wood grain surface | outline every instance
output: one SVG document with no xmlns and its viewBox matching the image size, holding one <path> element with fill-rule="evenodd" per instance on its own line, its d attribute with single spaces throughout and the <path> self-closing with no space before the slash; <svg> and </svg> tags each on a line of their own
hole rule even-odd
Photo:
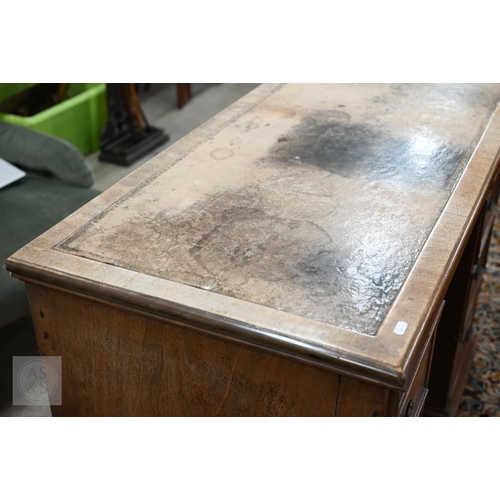
<svg viewBox="0 0 500 500">
<path fill-rule="evenodd" d="M 309 364 L 302 360 L 226 338 L 198 329 L 192 329 L 134 311 L 38 285 L 28 283 L 27 287 L 40 354 L 44 356 L 62 356 L 62 405 L 52 405 L 52 416 L 308 416 L 367 417 L 404 416 L 401 406 L 420 393 L 427 383 L 430 348 L 425 349 L 421 362 L 406 392 L 392 390 L 362 380 L 340 375 L 331 370 Z"/>
<path fill-rule="evenodd" d="M 335 416 L 339 378 L 338 374 L 239 343 L 229 342 L 204 332 L 194 330 L 62 292 L 28 283 L 28 290 L 40 352 L 44 356 L 62 356 L 62 406 L 52 406 L 52 413 L 56 416 L 324 416 Z"/>
</svg>

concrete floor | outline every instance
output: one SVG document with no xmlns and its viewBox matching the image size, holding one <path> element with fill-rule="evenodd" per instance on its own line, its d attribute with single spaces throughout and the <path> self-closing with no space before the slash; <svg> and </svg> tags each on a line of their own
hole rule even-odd
<svg viewBox="0 0 500 500">
<path fill-rule="evenodd" d="M 192 99 L 181 109 L 177 109 L 176 102 L 176 89 L 175 84 L 152 84 L 149 90 L 140 92 L 140 98 L 143 110 L 150 124 L 163 130 L 169 137 L 169 141 L 165 144 L 158 147 L 129 167 L 123 167 L 98 161 L 99 152 L 92 153 L 87 159 L 94 171 L 96 178 L 96 182 L 93 187 L 98 190 L 103 191 L 124 177 L 190 132 L 257 86 L 257 84 L 227 84 L 192 84 Z"/>
<path fill-rule="evenodd" d="M 152 84 L 149 91 L 139 93 L 143 109 L 150 124 L 163 129 L 170 138 L 168 142 L 152 151 L 129 167 L 125 167 L 98 161 L 99 151 L 86 157 L 94 171 L 96 178 L 94 188 L 101 191 L 105 190 L 169 146 L 225 108 L 257 86 L 257 84 L 192 84 L 192 98 L 180 111 L 176 106 L 176 84 Z M 31 319 L 28 315 L 0 330 L 0 416 L 11 416 L 15 417 L 26 416 L 51 416 L 50 406 L 12 406 L 12 356 L 36 356 L 38 352 Z"/>
</svg>

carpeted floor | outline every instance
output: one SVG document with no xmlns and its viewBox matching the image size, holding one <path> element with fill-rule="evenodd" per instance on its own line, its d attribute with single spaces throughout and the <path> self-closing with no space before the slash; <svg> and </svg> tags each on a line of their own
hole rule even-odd
<svg viewBox="0 0 500 500">
<path fill-rule="evenodd" d="M 479 333 L 479 342 L 457 416 L 471 417 L 482 416 L 493 416 L 500 417 L 500 212 L 496 218 L 492 236 L 486 269 L 475 315 L 474 326 Z"/>
</svg>

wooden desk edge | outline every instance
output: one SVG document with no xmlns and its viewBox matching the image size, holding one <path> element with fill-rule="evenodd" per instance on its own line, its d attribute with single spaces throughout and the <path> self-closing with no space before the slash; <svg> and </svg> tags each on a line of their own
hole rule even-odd
<svg viewBox="0 0 500 500">
<path fill-rule="evenodd" d="M 386 365 L 373 363 L 367 364 L 365 359 L 315 345 L 306 343 L 253 325 L 228 318 L 224 318 L 180 304 L 151 299 L 147 296 L 133 295 L 117 287 L 101 285 L 100 290 L 103 294 L 96 294 L 94 284 L 89 281 L 75 281 L 70 277 L 52 274 L 49 279 L 46 273 L 35 270 L 26 262 L 12 259 L 16 271 L 11 273 L 12 277 L 20 280 L 78 296 L 154 318 L 160 317 L 177 326 L 188 326 L 192 329 L 241 343 L 256 346 L 290 358 L 297 358 L 309 364 L 331 370 L 391 389 L 403 389 L 406 381 L 401 371 L 387 369 Z"/>
</svg>

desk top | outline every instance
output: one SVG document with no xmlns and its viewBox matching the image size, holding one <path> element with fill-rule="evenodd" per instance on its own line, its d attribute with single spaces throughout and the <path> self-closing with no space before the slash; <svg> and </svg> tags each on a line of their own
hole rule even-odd
<svg viewBox="0 0 500 500">
<path fill-rule="evenodd" d="M 17 276 L 44 281 L 76 291 L 123 302 L 194 324 L 280 350 L 312 354 L 333 365 L 362 364 L 372 377 L 401 379 L 432 311 L 436 308 L 440 289 L 492 174 L 494 159 L 500 145 L 497 105 L 500 98 L 500 85 L 478 85 L 323 85 L 263 85 L 123 180 L 64 222 L 8 260 L 8 266 Z M 393 332 L 399 321 L 407 325 L 403 336 Z"/>
</svg>

